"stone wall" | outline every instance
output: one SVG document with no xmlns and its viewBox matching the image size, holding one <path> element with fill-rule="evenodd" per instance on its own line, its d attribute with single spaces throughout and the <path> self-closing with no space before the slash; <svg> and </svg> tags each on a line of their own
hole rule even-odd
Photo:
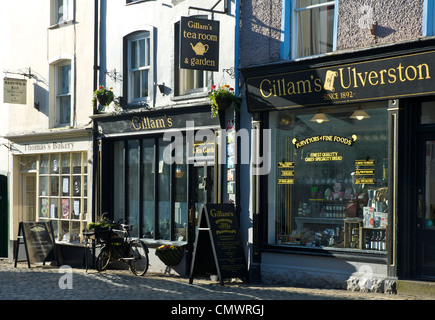
<svg viewBox="0 0 435 320">
<path fill-rule="evenodd" d="M 339 7 L 337 37 L 337 51 L 362 48 L 376 45 L 408 40 L 417 38 L 422 36 L 423 12 L 423 0 L 399 0 L 395 1 L 387 0 L 376 1 L 370 0 L 339 0 Z M 375 37 L 373 37 L 370 31 L 373 22 L 376 24 L 375 31 Z"/>
<path fill-rule="evenodd" d="M 281 1 L 247 0 L 241 2 L 240 49 L 240 67 L 244 66 L 268 63 L 280 60 L 281 17 L 281 12 L 282 8 Z"/>
</svg>

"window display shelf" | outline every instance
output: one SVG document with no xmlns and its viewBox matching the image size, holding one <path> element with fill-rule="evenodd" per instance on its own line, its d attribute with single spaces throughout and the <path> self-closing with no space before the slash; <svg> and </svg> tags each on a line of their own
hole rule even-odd
<svg viewBox="0 0 435 320">
<path fill-rule="evenodd" d="M 343 218 L 337 218 L 317 217 L 296 217 L 295 219 L 297 227 L 298 230 L 302 230 L 305 226 L 307 224 L 323 224 L 334 225 L 343 224 Z"/>
</svg>

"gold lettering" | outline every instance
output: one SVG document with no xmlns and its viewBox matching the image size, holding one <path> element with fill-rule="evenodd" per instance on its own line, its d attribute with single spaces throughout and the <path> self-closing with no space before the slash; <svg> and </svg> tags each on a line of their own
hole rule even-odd
<svg viewBox="0 0 435 320">
<path fill-rule="evenodd" d="M 344 76 L 343 78 L 343 68 L 339 68 L 340 75 L 340 79 L 342 88 L 347 89 L 351 86 L 351 74 L 350 69 L 352 68 L 348 67 L 347 70 L 348 68 L 348 76 L 349 80 L 348 81 L 348 85 L 346 86 L 344 85 L 343 80 Z"/>
<path fill-rule="evenodd" d="M 272 89 L 270 87 L 271 83 L 270 80 L 266 79 L 265 79 L 261 81 L 260 86 L 260 92 L 263 97 L 267 98 L 271 96 L 272 94 Z M 267 95 L 264 94 L 263 87 L 263 83 L 268 83 L 269 87 L 269 94 Z"/>
<path fill-rule="evenodd" d="M 287 85 L 287 92 L 289 95 L 296 94 L 295 87 L 293 82 L 289 82 Z"/>
<path fill-rule="evenodd" d="M 391 67 L 388 71 L 388 75 L 389 77 L 394 79 L 393 81 L 389 80 L 387 81 L 392 84 L 396 82 L 397 78 L 395 74 L 396 70 L 392 68 Z"/>
<path fill-rule="evenodd" d="M 303 93 L 307 93 L 306 92 L 310 93 L 312 92 L 311 87 L 310 81 L 308 80 L 301 80 L 297 82 L 298 93 L 301 93 L 300 86 L 301 83 L 303 88 Z M 306 91 L 306 89 L 305 85 L 306 83 L 308 87 L 308 91 Z"/>
<path fill-rule="evenodd" d="M 371 85 L 377 85 L 379 81 L 373 82 L 372 80 L 376 79 L 378 78 L 378 74 L 374 71 L 371 71 L 369 74 L 369 81 Z"/>
<path fill-rule="evenodd" d="M 132 119 L 132 125 L 135 130 L 139 130 L 141 129 L 139 117 L 135 116 Z M 139 121 L 139 125 L 138 123 Z"/>
<path fill-rule="evenodd" d="M 158 119 L 156 120 L 157 126 L 157 128 L 165 128 L 165 123 L 163 119 Z"/>
<path fill-rule="evenodd" d="M 233 213 L 231 212 L 223 212 L 220 210 L 211 209 L 210 212 L 210 216 L 215 217 L 228 217 L 233 216 Z"/>
<path fill-rule="evenodd" d="M 416 79 L 417 75 L 417 70 L 414 66 L 410 65 L 412 66 L 408 66 L 405 71 L 405 75 L 407 80 L 412 81 Z M 409 76 L 408 71 L 410 69 L 412 69 L 414 73 L 414 77 L 412 78 Z"/>
<path fill-rule="evenodd" d="M 399 78 L 401 82 L 404 82 L 405 80 L 402 76 L 402 71 L 404 68 L 400 62 L 399 65 L 397 68 L 397 69 L 399 72 Z"/>
<path fill-rule="evenodd" d="M 381 83 L 379 84 L 385 84 L 384 79 L 384 73 L 385 73 L 388 71 L 384 69 L 383 70 L 379 70 L 381 71 L 379 72 L 381 76 Z"/>
<path fill-rule="evenodd" d="M 420 80 L 425 79 L 429 79 L 431 78 L 429 74 L 429 66 L 425 63 L 418 65 L 417 67 L 419 71 L 419 77 L 418 79 Z M 426 72 L 426 77 L 424 78 L 423 79 L 422 68 L 424 66 L 425 66 Z"/>
<path fill-rule="evenodd" d="M 365 75 L 363 80 L 362 75 L 361 73 L 358 73 L 358 76 L 364 88 L 365 86 L 365 85 L 367 78 L 367 72 L 364 73 Z"/>
<path fill-rule="evenodd" d="M 319 78 L 317 78 L 314 80 L 315 88 L 316 86 L 315 90 L 316 92 L 320 92 L 322 90 L 321 79 Z"/>
</svg>

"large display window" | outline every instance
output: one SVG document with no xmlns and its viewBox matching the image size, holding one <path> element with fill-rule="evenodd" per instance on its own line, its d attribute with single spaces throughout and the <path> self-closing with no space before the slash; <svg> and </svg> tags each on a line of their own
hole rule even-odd
<svg viewBox="0 0 435 320">
<path fill-rule="evenodd" d="M 82 230 L 86 227 L 89 218 L 88 211 L 88 152 L 74 152 L 72 153 L 54 153 L 24 156 L 19 157 L 20 169 L 22 176 L 22 205 L 23 216 L 19 218 L 23 221 L 46 221 L 51 220 L 54 230 L 55 240 L 59 242 L 78 243 L 83 241 Z"/>
<path fill-rule="evenodd" d="M 272 168 L 268 178 L 268 228 L 267 243 L 273 245 L 314 247 L 341 250 L 381 252 L 386 250 L 388 215 L 388 147 L 387 102 L 380 102 L 357 105 L 306 110 L 269 112 L 269 126 L 272 130 Z"/>
</svg>

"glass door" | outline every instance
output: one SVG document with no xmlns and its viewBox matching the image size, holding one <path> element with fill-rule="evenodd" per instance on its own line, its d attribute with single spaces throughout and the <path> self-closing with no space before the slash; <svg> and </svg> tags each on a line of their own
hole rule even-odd
<svg viewBox="0 0 435 320">
<path fill-rule="evenodd" d="M 9 235 L 8 228 L 9 230 L 8 219 L 8 207 L 7 203 L 8 199 L 8 190 L 7 177 L 0 174 L 0 257 L 8 257 L 8 239 Z"/>
<path fill-rule="evenodd" d="M 36 221 L 36 174 L 23 174 L 23 203 L 22 220 L 23 222 L 28 221 Z"/>
<path fill-rule="evenodd" d="M 430 135 L 426 134 L 419 137 L 419 156 L 418 175 L 417 198 L 417 222 L 416 226 L 417 234 L 416 240 L 417 246 L 417 263 L 416 267 L 418 276 L 422 278 L 430 278 L 435 279 L 435 200 L 435 134 Z"/>
</svg>

